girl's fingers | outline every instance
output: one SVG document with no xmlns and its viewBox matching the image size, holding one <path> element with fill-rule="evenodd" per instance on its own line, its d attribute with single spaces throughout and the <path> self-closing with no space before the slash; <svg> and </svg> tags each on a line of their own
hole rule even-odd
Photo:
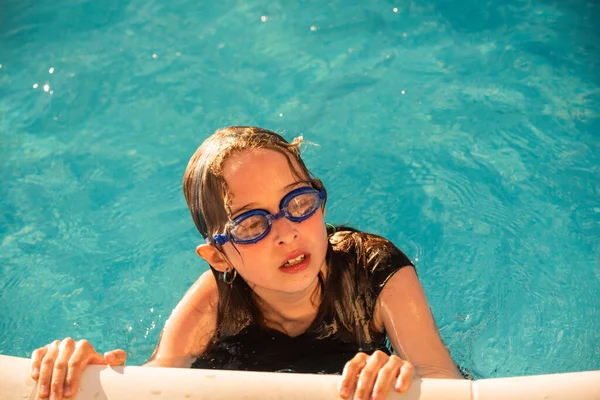
<svg viewBox="0 0 600 400">
<path fill-rule="evenodd" d="M 379 370 L 372 393 L 372 399 L 385 399 L 392 388 L 400 372 L 403 361 L 398 357 L 394 355 L 389 357 L 388 362 Z"/>
<path fill-rule="evenodd" d="M 339 391 L 341 397 L 345 399 L 349 397 L 356 387 L 358 377 L 361 371 L 367 363 L 368 355 L 364 353 L 357 353 L 354 358 L 347 362 L 344 368 L 342 375 L 342 380 L 340 384 Z"/>
<path fill-rule="evenodd" d="M 115 350 L 107 353 L 108 360 L 102 355 L 96 352 L 92 345 L 86 340 L 82 340 L 76 343 L 70 338 L 66 338 L 61 342 L 57 340 L 46 346 L 35 350 L 32 354 L 31 373 L 33 378 L 38 380 L 38 397 L 43 398 L 51 396 L 53 400 L 59 400 L 64 396 L 69 398 L 77 392 L 79 380 L 84 369 L 89 364 L 123 365 L 127 354 L 122 350 Z"/>
<path fill-rule="evenodd" d="M 33 351 L 31 358 L 31 366 L 30 364 L 31 371 L 31 375 L 33 379 L 38 379 L 40 372 L 40 368 L 42 360 L 47 352 L 48 350 L 46 345 Z"/>
<path fill-rule="evenodd" d="M 67 338 L 60 342 L 58 349 L 58 354 L 55 360 L 51 378 L 50 393 L 52 400 L 59 400 L 62 398 L 69 365 L 69 361 L 75 349 L 75 342 L 71 338 Z"/>
<path fill-rule="evenodd" d="M 104 353 L 104 359 L 107 365 L 114 366 L 121 366 L 125 364 L 126 360 L 126 352 L 120 349 L 116 349 L 118 350 L 114 350 Z"/>
<path fill-rule="evenodd" d="M 104 357 L 95 350 L 91 344 L 86 340 L 84 339 L 77 342 L 76 347 L 75 353 L 73 359 L 79 366 L 84 367 L 89 364 L 106 364 Z"/>
<path fill-rule="evenodd" d="M 385 399 L 396 380 L 395 389 L 400 392 L 406 391 L 412 383 L 414 372 L 414 367 L 410 362 L 405 361 L 394 355 L 390 356 L 380 351 L 376 351 L 370 357 L 363 353 L 359 353 L 351 360 L 346 365 L 343 372 L 342 381 L 340 385 L 340 396 L 347 399 L 355 389 L 354 399 L 358 400 L 375 399 Z"/>
<path fill-rule="evenodd" d="M 86 340 L 81 340 L 76 343 L 74 351 L 68 363 L 68 370 L 64 385 L 64 394 L 66 397 L 70 397 L 77 393 L 80 378 L 83 371 L 88 364 L 105 364 L 103 356 L 96 352 L 91 344 Z"/>
<path fill-rule="evenodd" d="M 48 397 L 50 392 L 49 388 L 55 361 L 58 355 L 60 342 L 57 340 L 46 346 L 47 350 L 41 362 L 40 369 L 38 384 L 38 396 L 42 398 Z"/>
<path fill-rule="evenodd" d="M 387 362 L 389 358 L 389 356 L 381 351 L 375 351 L 368 359 L 358 379 L 355 395 L 355 400 L 367 400 L 370 396 L 379 371 Z"/>
<path fill-rule="evenodd" d="M 66 375 L 66 379 L 64 379 L 64 397 L 70 397 L 74 395 L 78 392 L 79 381 L 86 366 L 91 364 L 102 365 L 123 365 L 126 358 L 126 353 L 122 350 L 116 350 L 108 352 L 103 355 L 99 354 L 87 340 L 81 340 L 74 345 L 75 349 L 68 361 L 68 367 Z"/>
<path fill-rule="evenodd" d="M 407 361 L 403 361 L 403 363 L 400 369 L 400 373 L 395 386 L 395 390 L 399 392 L 403 392 L 409 389 L 413 379 L 414 375 L 414 367 L 411 363 Z"/>
</svg>

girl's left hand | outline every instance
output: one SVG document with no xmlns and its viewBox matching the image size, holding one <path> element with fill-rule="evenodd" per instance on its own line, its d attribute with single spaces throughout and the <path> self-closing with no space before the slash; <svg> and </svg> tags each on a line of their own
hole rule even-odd
<svg viewBox="0 0 600 400">
<path fill-rule="evenodd" d="M 345 365 L 339 390 L 340 396 L 345 399 L 349 398 L 353 391 L 356 390 L 354 400 L 370 400 L 385 399 L 391 388 L 394 387 L 396 391 L 401 392 L 407 391 L 412 382 L 414 371 L 413 365 L 409 362 L 405 361 L 394 355 L 389 356 L 385 353 L 379 350 L 374 352 L 371 356 L 361 352 L 356 354 L 356 356 Z"/>
</svg>

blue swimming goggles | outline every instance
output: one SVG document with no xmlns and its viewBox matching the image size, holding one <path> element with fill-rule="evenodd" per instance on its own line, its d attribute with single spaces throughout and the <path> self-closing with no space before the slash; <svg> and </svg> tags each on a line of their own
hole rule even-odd
<svg viewBox="0 0 600 400">
<path fill-rule="evenodd" d="M 265 210 L 257 209 L 248 211 L 241 214 L 235 218 L 227 225 L 225 234 L 217 234 L 213 237 L 215 244 L 222 245 L 228 241 L 238 244 L 249 244 L 256 243 L 268 235 L 271 229 L 272 223 L 276 220 L 284 217 L 293 222 L 299 223 L 309 218 L 314 214 L 324 201 L 326 194 L 324 190 L 318 190 L 311 187 L 301 187 L 290 192 L 281 200 L 278 213 L 272 214 Z"/>
</svg>

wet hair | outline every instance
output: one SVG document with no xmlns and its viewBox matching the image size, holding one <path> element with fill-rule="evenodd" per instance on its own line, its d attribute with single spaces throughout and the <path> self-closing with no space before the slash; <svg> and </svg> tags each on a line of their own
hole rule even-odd
<svg viewBox="0 0 600 400">
<path fill-rule="evenodd" d="M 320 291 L 320 302 L 319 313 L 309 330 L 315 331 L 319 337 L 326 337 L 335 333 L 348 339 L 354 339 L 364 347 L 372 341 L 370 326 L 375 299 L 366 292 L 370 288 L 368 271 L 376 269 L 379 264 L 387 262 L 396 248 L 387 240 L 378 236 L 360 232 L 348 227 L 338 227 L 328 226 L 329 243 L 326 255 L 327 269 L 326 277 L 319 273 Z M 280 134 L 262 128 L 245 126 L 234 126 L 218 130 L 201 144 L 188 163 L 183 182 L 185 198 L 196 227 L 204 239 L 222 253 L 222 247 L 214 243 L 213 236 L 218 233 L 223 233 L 231 216 L 229 205 L 230 196 L 222 172 L 223 165 L 232 153 L 256 149 L 270 149 L 285 156 L 292 172 L 295 177 L 317 189 L 326 190 L 321 181 L 312 175 L 300 157 L 301 136 L 288 143 Z M 252 323 L 263 323 L 264 319 L 260 306 L 260 301 L 247 283 L 239 276 L 230 284 L 225 283 L 223 274 L 210 266 L 216 280 L 219 294 L 216 331 L 212 343 L 222 338 L 240 333 L 243 329 Z M 325 320 L 334 322 L 331 324 L 322 324 Z"/>
</svg>

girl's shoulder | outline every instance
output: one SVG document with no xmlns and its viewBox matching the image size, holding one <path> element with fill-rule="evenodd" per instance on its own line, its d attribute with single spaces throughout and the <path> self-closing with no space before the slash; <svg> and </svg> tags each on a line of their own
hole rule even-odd
<svg viewBox="0 0 600 400">
<path fill-rule="evenodd" d="M 219 298 L 217 284 L 215 277 L 211 270 L 209 270 L 204 272 L 188 290 L 180 302 L 178 306 L 190 306 L 190 311 L 194 310 L 197 312 L 208 313 L 217 312 Z"/>
<path fill-rule="evenodd" d="M 344 260 L 343 264 L 350 267 L 350 271 L 360 286 L 369 291 L 374 298 L 378 297 L 385 284 L 395 272 L 405 267 L 414 267 L 413 263 L 406 254 L 389 240 L 381 236 L 347 227 L 339 227 L 330 238 L 332 249 L 338 259 Z"/>
<path fill-rule="evenodd" d="M 375 332 L 382 333 L 382 327 L 376 323 L 376 307 L 378 298 L 389 279 L 398 271 L 407 267 L 413 267 L 411 260 L 397 247 L 389 240 L 381 236 L 344 226 L 337 226 L 334 233 L 329 229 L 330 248 L 328 254 L 328 264 L 330 268 L 330 274 L 327 280 L 327 293 L 332 293 L 322 301 L 326 304 L 323 309 L 328 311 L 339 325 L 344 327 L 344 332 L 350 335 L 358 343 L 380 343 Z M 369 326 L 368 330 L 355 330 L 359 326 Z M 344 310 L 354 310 L 349 315 Z M 340 303 L 342 307 L 335 305 Z"/>
<path fill-rule="evenodd" d="M 191 286 L 175 308 L 166 323 L 157 347 L 151 358 L 153 365 L 176 367 L 189 367 L 195 358 L 207 348 L 216 330 L 217 324 L 218 297 L 217 284 L 211 271 L 207 271 L 201 275 L 195 283 Z"/>
</svg>

